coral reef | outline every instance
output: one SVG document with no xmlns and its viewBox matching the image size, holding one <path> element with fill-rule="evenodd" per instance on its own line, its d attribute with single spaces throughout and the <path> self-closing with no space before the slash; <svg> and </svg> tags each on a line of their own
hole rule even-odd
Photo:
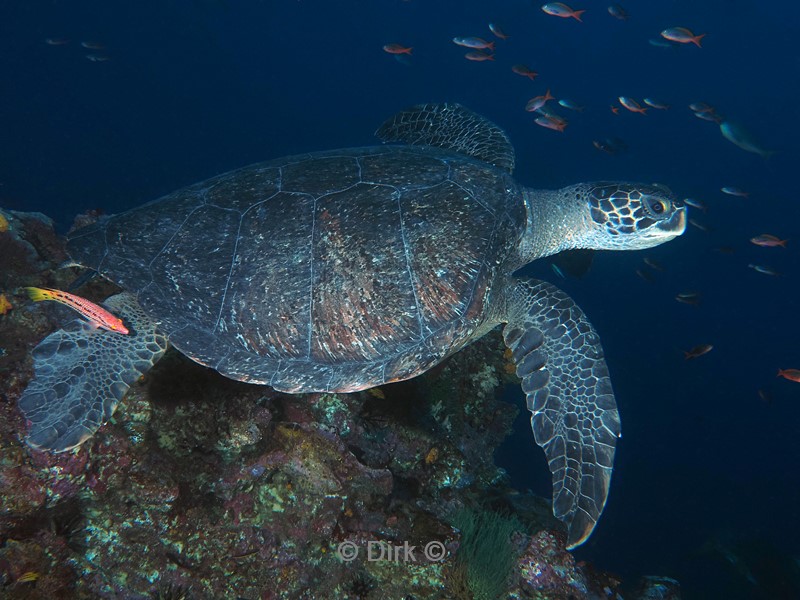
<svg viewBox="0 0 800 600">
<path fill-rule="evenodd" d="M 504 384 L 512 383 L 500 335 L 488 335 L 420 378 L 360 393 L 293 396 L 227 379 L 171 350 L 125 397 L 112 421 L 76 451 L 56 455 L 32 450 L 23 443 L 25 424 L 15 404 L 31 375 L 30 349 L 68 315 L 55 306 L 29 306 L 14 289 L 27 284 L 66 288 L 80 271 L 57 268 L 65 256 L 62 243 L 45 218 L 3 211 L 9 229 L 0 232 L 0 260 L 15 257 L 4 269 L 0 289 L 15 307 L 0 317 L 0 377 L 3 383 L 0 398 L 0 596 L 5 598 L 282 599 L 474 598 L 466 565 L 456 557 L 475 547 L 467 532 L 454 527 L 453 515 L 463 508 L 512 512 L 523 526 L 502 544 L 511 566 L 507 593 L 516 598 L 614 598 L 619 581 L 576 562 L 564 548 L 564 533 L 549 514 L 549 502 L 509 488 L 506 474 L 493 463 L 493 451 L 508 434 L 518 409 L 499 399 Z M 98 278 L 80 289 L 80 294 L 99 302 L 115 289 Z"/>
</svg>

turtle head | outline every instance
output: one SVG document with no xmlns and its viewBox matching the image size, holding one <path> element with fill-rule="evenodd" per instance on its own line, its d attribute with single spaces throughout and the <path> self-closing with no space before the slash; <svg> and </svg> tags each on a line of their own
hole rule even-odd
<svg viewBox="0 0 800 600">
<path fill-rule="evenodd" d="M 578 185 L 566 189 L 572 191 L 578 201 L 583 203 L 585 227 L 579 247 L 597 249 L 624 250 L 635 250 L 649 248 L 666 242 L 682 234 L 686 225 L 686 207 L 665 186 L 622 182 L 598 182 Z"/>
<path fill-rule="evenodd" d="M 525 190 L 525 203 L 527 211 L 527 228 L 520 242 L 519 255 L 521 264 L 567 250 L 580 249 L 607 250 L 635 250 L 649 248 L 666 242 L 682 234 L 686 225 L 686 207 L 665 186 L 622 182 L 579 183 L 557 190 Z"/>
</svg>

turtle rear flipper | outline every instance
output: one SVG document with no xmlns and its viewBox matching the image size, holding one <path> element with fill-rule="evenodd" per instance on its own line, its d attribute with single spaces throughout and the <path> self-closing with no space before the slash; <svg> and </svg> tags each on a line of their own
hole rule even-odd
<svg viewBox="0 0 800 600">
<path fill-rule="evenodd" d="M 599 337 L 580 308 L 561 290 L 545 282 L 530 279 L 515 281 L 508 293 L 508 323 L 503 332 L 505 343 L 511 350 L 532 417 L 531 422 L 536 443 L 545 451 L 553 480 L 553 513 L 568 526 L 568 549 L 579 546 L 589 537 L 605 505 L 609 489 L 616 443 L 620 433 L 620 420 Z"/>
<path fill-rule="evenodd" d="M 132 294 L 122 293 L 107 299 L 103 304 L 123 320 L 130 330 L 130 335 L 123 335 L 98 328 L 90 328 L 85 321 L 76 320 L 45 338 L 33 351 L 35 376 L 19 399 L 19 406 L 29 423 L 27 442 L 31 447 L 58 452 L 69 450 L 78 446 L 95 433 L 113 414 L 117 405 L 132 384 L 162 356 L 167 346 L 166 338 L 157 332 L 155 323 L 147 317 Z"/>
</svg>

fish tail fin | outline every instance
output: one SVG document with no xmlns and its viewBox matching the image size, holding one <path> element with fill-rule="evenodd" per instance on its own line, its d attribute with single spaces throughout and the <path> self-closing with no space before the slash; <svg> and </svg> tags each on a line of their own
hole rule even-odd
<svg viewBox="0 0 800 600">
<path fill-rule="evenodd" d="M 409 55 L 413 55 L 412 54 L 413 47 L 409 47 L 402 52 Z"/>
<path fill-rule="evenodd" d="M 487 48 L 492 52 L 496 51 L 495 50 L 495 41 L 494 43 L 493 41 L 488 43 Z"/>
<path fill-rule="evenodd" d="M 691 352 L 689 351 L 684 351 L 682 350 L 684 357 L 685 360 L 689 360 L 691 357 Z"/>
<path fill-rule="evenodd" d="M 583 22 L 581 18 L 580 18 L 583 13 L 586 12 L 584 8 L 583 10 L 577 10 L 572 12 L 574 13 L 570 16 L 573 16 L 577 21 L 582 22 Z"/>
<path fill-rule="evenodd" d="M 789 240 L 787 239 L 785 240 L 780 240 L 778 243 L 779 246 L 785 249 L 787 248 L 787 243 Z"/>
<path fill-rule="evenodd" d="M 552 100 L 556 99 L 551 95 L 551 92 L 549 88 L 548 88 L 544 97 L 544 101 Z"/>
<path fill-rule="evenodd" d="M 696 46 L 701 48 L 702 47 L 700 42 L 707 34 L 704 33 L 696 36 L 691 40 Z"/>
<path fill-rule="evenodd" d="M 54 299 L 54 295 L 49 290 L 45 288 L 31 287 L 26 287 L 22 289 L 24 289 L 28 295 L 31 300 L 37 302 L 50 300 Z"/>
<path fill-rule="evenodd" d="M 494 61 L 495 59 L 493 54 L 489 54 L 488 56 L 487 54 L 487 60 Z"/>
<path fill-rule="evenodd" d="M 784 370 L 780 369 L 779 368 L 776 377 L 780 377 L 784 375 Z"/>
</svg>

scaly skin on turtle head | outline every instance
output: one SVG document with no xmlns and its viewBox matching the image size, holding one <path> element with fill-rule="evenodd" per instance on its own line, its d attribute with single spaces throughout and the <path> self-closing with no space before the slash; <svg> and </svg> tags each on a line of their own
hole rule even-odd
<svg viewBox="0 0 800 600">
<path fill-rule="evenodd" d="M 596 182 L 579 184 L 552 191 L 525 189 L 525 199 L 528 215 L 528 224 L 519 250 L 522 264 L 567 250 L 578 249 L 609 250 L 636 250 L 648 248 L 664 243 L 682 234 L 686 225 L 686 207 L 665 186 L 622 182 Z"/>
<path fill-rule="evenodd" d="M 649 248 L 671 240 L 684 232 L 686 224 L 686 209 L 683 203 L 675 198 L 669 189 L 663 186 L 631 183 L 603 183 L 583 184 L 575 187 L 581 190 L 588 205 L 590 219 L 584 221 L 590 226 L 589 247 L 597 249 L 612 249 L 629 250 Z"/>
</svg>

